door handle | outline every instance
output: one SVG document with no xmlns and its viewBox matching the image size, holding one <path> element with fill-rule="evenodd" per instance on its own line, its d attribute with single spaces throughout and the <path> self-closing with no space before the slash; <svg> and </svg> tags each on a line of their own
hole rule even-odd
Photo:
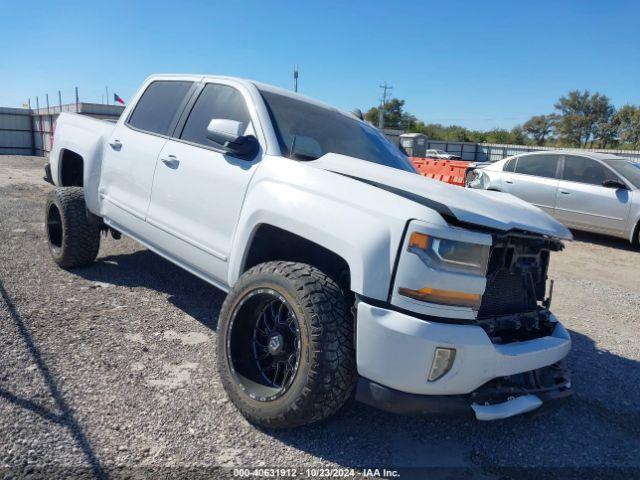
<svg viewBox="0 0 640 480">
<path fill-rule="evenodd" d="M 122 148 L 122 143 L 118 140 L 114 140 L 114 141 L 109 143 L 109 144 L 113 150 L 118 151 L 120 151 Z"/>
<path fill-rule="evenodd" d="M 571 193 L 568 191 L 560 190 L 561 195 L 562 194 L 568 195 Z"/>
<path fill-rule="evenodd" d="M 515 183 L 511 180 L 505 180 L 505 183 L 511 184 Z"/>
<path fill-rule="evenodd" d="M 180 162 L 179 161 L 174 155 L 167 155 L 169 156 L 161 159 L 163 163 L 169 167 L 169 168 L 176 169 L 178 168 Z"/>
</svg>

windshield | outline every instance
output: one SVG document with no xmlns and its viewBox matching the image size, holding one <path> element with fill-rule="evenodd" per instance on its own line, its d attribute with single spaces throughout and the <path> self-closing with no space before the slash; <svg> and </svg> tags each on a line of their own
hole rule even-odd
<svg viewBox="0 0 640 480">
<path fill-rule="evenodd" d="M 392 144 L 375 128 L 338 111 L 316 105 L 297 99 L 267 91 L 260 91 L 268 108 L 280 146 L 283 155 L 296 160 L 315 160 L 328 153 L 336 153 L 411 172 L 416 172 L 407 157 Z"/>
<path fill-rule="evenodd" d="M 634 162 L 629 160 L 611 159 L 605 159 L 604 162 L 625 178 L 637 188 L 640 188 L 640 163 Z"/>
</svg>

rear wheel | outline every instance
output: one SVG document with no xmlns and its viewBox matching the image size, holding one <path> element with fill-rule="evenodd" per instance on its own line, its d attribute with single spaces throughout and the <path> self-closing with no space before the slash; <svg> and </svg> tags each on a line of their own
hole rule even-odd
<svg viewBox="0 0 640 480">
<path fill-rule="evenodd" d="M 58 265 L 64 268 L 72 268 L 86 265 L 94 261 L 98 253 L 100 242 L 100 232 L 97 225 L 89 221 L 82 187 L 60 187 L 51 192 L 48 197 L 45 209 L 45 226 L 47 234 L 49 249 L 54 260 Z"/>
<path fill-rule="evenodd" d="M 335 413 L 351 395 L 356 381 L 355 355 L 353 344 L 353 316 L 349 299 L 332 279 L 319 270 L 309 265 L 291 262 L 269 262 L 254 267 L 242 276 L 227 297 L 221 311 L 218 335 L 218 365 L 223 385 L 235 405 L 248 420 L 259 425 L 269 427 L 292 427 L 321 420 Z"/>
</svg>

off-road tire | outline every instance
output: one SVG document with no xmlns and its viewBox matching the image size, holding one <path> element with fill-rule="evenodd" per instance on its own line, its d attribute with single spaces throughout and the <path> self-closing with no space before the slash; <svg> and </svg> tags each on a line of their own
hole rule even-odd
<svg viewBox="0 0 640 480">
<path fill-rule="evenodd" d="M 223 385 L 233 403 L 249 421 L 262 427 L 279 428 L 289 428 L 322 420 L 336 413 L 352 395 L 357 378 L 355 361 L 354 336 L 354 320 L 351 296 L 343 292 L 332 278 L 316 268 L 306 264 L 282 261 L 275 261 L 257 265 L 242 275 L 225 300 L 220 314 L 218 326 L 218 368 Z M 259 289 L 273 289 L 287 300 L 298 320 L 300 328 L 300 359 L 298 369 L 289 387 L 282 396 L 267 402 L 253 399 L 241 386 L 233 369 L 227 341 L 232 327 L 234 312 L 244 297 Z"/>
<path fill-rule="evenodd" d="M 59 266 L 66 269 L 83 266 L 92 263 L 97 256 L 100 244 L 100 231 L 97 223 L 89 221 L 84 196 L 84 191 L 82 187 L 58 187 L 50 193 L 47 199 L 45 210 L 45 226 L 49 249 L 54 260 Z"/>
</svg>

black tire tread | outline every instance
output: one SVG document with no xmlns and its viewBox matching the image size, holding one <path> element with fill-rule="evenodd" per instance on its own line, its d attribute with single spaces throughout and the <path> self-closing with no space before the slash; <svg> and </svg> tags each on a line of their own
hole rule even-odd
<svg viewBox="0 0 640 480">
<path fill-rule="evenodd" d="M 62 218 L 63 234 L 62 245 L 59 256 L 52 253 L 53 258 L 59 266 L 66 269 L 88 265 L 94 261 L 98 253 L 100 245 L 100 231 L 97 225 L 88 221 L 83 187 L 58 187 L 50 193 L 47 205 L 47 210 L 52 202 L 58 206 Z"/>
<path fill-rule="evenodd" d="M 318 269 L 310 265 L 287 261 L 273 261 L 258 265 L 243 274 L 223 304 L 220 317 L 222 319 L 231 314 L 230 310 L 236 302 L 237 292 L 242 293 L 257 275 L 267 274 L 281 276 L 287 279 L 293 286 L 295 290 L 294 294 L 311 323 L 310 354 L 310 368 L 302 394 L 293 401 L 287 410 L 278 416 L 266 418 L 254 410 L 243 408 L 242 402 L 233 401 L 244 416 L 251 422 L 264 427 L 279 428 L 289 428 L 322 420 L 336 413 L 351 396 L 357 379 L 355 359 L 353 309 L 348 297 L 333 279 Z M 231 381 L 225 371 L 223 353 L 224 338 L 219 345 L 219 367 L 224 384 Z M 230 385 L 232 400 L 235 400 L 234 385 Z"/>
</svg>

